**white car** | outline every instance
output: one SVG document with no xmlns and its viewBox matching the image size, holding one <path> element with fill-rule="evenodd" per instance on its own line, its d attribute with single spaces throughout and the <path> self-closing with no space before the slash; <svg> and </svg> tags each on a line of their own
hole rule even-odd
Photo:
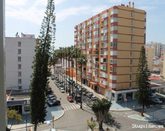
<svg viewBox="0 0 165 131">
<path fill-rule="evenodd" d="M 162 104 L 162 101 L 161 100 L 157 98 L 153 98 L 152 100 L 153 102 L 158 104 Z"/>
<path fill-rule="evenodd" d="M 61 93 L 65 93 L 65 92 L 64 88 L 61 88 L 60 91 Z"/>
</svg>

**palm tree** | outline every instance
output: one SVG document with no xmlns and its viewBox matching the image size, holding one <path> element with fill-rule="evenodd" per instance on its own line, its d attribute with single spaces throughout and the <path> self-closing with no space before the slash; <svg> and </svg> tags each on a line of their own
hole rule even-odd
<svg viewBox="0 0 165 131">
<path fill-rule="evenodd" d="M 55 65 L 57 62 L 59 58 L 58 57 L 58 50 L 54 50 L 53 55 L 51 59 L 51 65 L 53 65 L 54 71 L 55 71 Z M 54 73 L 55 73 L 55 72 L 54 72 Z"/>
<path fill-rule="evenodd" d="M 80 58 L 81 54 L 81 50 L 75 46 L 74 49 L 74 55 L 73 55 L 75 59 L 76 71 L 75 75 L 76 73 L 76 85 L 77 83 L 77 68 L 78 62 L 78 58 Z"/>
<path fill-rule="evenodd" d="M 78 62 L 80 66 L 80 71 L 81 69 L 80 73 L 81 71 L 81 102 L 80 107 L 82 110 L 82 75 L 83 69 L 83 65 L 86 65 L 87 61 L 86 56 L 82 54 L 81 54 L 79 58 L 78 57 Z"/>
<path fill-rule="evenodd" d="M 103 131 L 103 127 L 102 126 L 103 122 L 108 114 L 111 104 L 111 102 L 105 99 L 99 100 L 101 99 L 97 99 L 97 101 L 93 103 L 92 108 L 93 111 L 97 119 L 97 121 L 99 125 L 99 131 Z"/>
</svg>

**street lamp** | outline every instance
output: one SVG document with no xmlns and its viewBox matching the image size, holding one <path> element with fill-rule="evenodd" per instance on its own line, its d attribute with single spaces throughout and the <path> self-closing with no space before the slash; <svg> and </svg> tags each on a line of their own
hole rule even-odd
<svg viewBox="0 0 165 131">
<path fill-rule="evenodd" d="M 25 110 L 25 106 L 27 109 L 28 102 L 26 99 L 24 102 L 24 112 Z M 26 127 L 26 131 L 27 131 L 27 113 L 26 111 L 25 117 Z"/>
<path fill-rule="evenodd" d="M 53 115 L 52 120 L 52 124 L 54 130 L 54 121 L 55 117 Z"/>
</svg>

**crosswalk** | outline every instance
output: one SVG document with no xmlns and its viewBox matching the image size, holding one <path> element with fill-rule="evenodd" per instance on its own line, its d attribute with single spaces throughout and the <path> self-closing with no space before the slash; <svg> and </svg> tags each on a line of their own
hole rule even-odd
<svg viewBox="0 0 165 131">
<path fill-rule="evenodd" d="M 62 106 L 64 110 L 65 111 L 76 110 L 80 109 L 80 104 L 70 103 L 72 104 L 66 104 L 62 105 Z M 88 108 L 88 106 L 84 103 L 82 104 L 83 108 Z"/>
</svg>

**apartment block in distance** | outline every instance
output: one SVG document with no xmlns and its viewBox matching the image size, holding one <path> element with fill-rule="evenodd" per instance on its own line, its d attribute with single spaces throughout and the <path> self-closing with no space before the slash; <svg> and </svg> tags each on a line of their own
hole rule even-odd
<svg viewBox="0 0 165 131">
<path fill-rule="evenodd" d="M 134 3 L 130 3 L 127 5 L 122 4 L 105 10 L 94 16 L 75 26 L 75 32 L 74 30 L 75 38 L 75 45 L 81 49 L 83 53 L 87 55 L 87 63 L 83 70 L 83 83 L 87 85 L 97 92 L 103 94 L 108 98 L 117 101 L 123 100 L 126 101 L 130 99 L 134 99 L 136 90 L 137 92 L 136 83 L 136 75 L 140 53 L 141 47 L 145 45 L 146 27 L 146 12 L 140 9 L 134 8 Z M 77 76 L 80 80 L 80 71 Z"/>
<path fill-rule="evenodd" d="M 22 32 L 21 36 L 11 37 L 6 37 L 5 39 L 5 43 L 6 61 L 6 90 L 27 90 L 29 89 L 32 72 L 32 63 L 34 59 L 34 53 L 36 42 L 34 35 L 24 34 Z"/>
</svg>

